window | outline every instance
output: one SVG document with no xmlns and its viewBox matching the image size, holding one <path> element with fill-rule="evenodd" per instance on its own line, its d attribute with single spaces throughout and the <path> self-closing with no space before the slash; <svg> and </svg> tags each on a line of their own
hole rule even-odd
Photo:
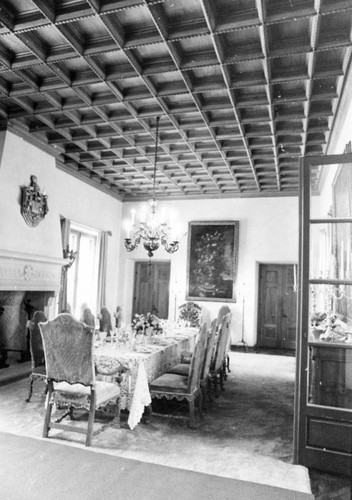
<svg viewBox="0 0 352 500">
<path fill-rule="evenodd" d="M 81 315 L 81 306 L 86 303 L 95 315 L 97 307 L 98 279 L 99 253 L 100 234 L 99 231 L 71 222 L 69 242 L 69 247 L 78 254 L 72 266 L 68 271 L 67 296 L 68 303 L 71 307 L 72 313 L 78 319 Z"/>
</svg>

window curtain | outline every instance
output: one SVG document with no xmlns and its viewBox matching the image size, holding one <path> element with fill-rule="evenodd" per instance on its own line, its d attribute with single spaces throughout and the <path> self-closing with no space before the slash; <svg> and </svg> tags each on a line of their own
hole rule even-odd
<svg viewBox="0 0 352 500">
<path fill-rule="evenodd" d="M 60 291 L 58 308 L 60 313 L 64 311 L 69 311 L 70 307 L 67 302 L 67 269 L 64 267 L 62 267 L 61 278 L 61 284 Z M 62 247 L 63 251 L 69 244 L 70 228 L 71 225 L 69 220 L 63 217 L 60 217 L 61 232 L 62 242 Z"/>
<path fill-rule="evenodd" d="M 108 235 L 108 231 L 102 231 L 100 241 L 100 252 L 98 274 L 98 290 L 97 311 L 101 311 L 101 307 L 106 307 L 106 281 L 107 259 Z"/>
</svg>

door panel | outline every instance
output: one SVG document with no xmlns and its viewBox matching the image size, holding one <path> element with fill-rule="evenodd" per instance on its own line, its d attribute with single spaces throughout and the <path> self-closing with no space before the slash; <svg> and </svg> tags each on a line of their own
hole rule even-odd
<svg viewBox="0 0 352 500">
<path fill-rule="evenodd" d="M 296 331 L 296 295 L 293 284 L 294 279 L 293 274 L 293 265 L 266 264 L 268 265 L 261 264 L 259 275 L 259 300 L 258 323 L 258 334 L 257 345 L 261 347 L 278 348 L 295 349 Z"/>
<path fill-rule="evenodd" d="M 160 319 L 168 319 L 170 268 L 170 262 L 146 261 L 135 262 L 135 276 L 134 285 L 133 306 L 132 308 L 133 314 L 145 314 L 149 312 L 156 314 Z"/>
</svg>

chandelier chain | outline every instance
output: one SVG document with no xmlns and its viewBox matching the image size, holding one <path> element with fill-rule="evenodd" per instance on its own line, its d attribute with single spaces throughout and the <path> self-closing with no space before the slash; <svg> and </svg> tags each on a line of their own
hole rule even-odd
<svg viewBox="0 0 352 500">
<path fill-rule="evenodd" d="M 125 247 L 128 252 L 135 250 L 141 242 L 148 253 L 149 259 L 153 256 L 155 251 L 162 245 L 167 252 L 171 254 L 177 251 L 179 247 L 179 242 L 176 237 L 170 241 L 169 236 L 170 227 L 164 219 L 159 220 L 156 208 L 156 200 L 155 196 L 156 188 L 156 179 L 158 146 L 159 142 L 159 123 L 160 117 L 156 117 L 156 130 L 154 156 L 153 183 L 153 196 L 152 200 L 149 200 L 150 208 L 149 218 L 147 215 L 140 220 L 139 226 L 135 226 L 134 214 L 136 210 L 131 210 L 131 221 L 128 227 L 127 239 L 125 237 Z M 137 227 L 132 238 L 130 236 L 130 231 Z"/>
<path fill-rule="evenodd" d="M 155 195 L 156 179 L 157 159 L 158 144 L 159 136 L 159 122 L 160 118 L 159 115 L 156 119 L 156 138 L 155 142 L 154 159 L 154 163 L 153 182 L 153 201 L 155 201 Z"/>
</svg>

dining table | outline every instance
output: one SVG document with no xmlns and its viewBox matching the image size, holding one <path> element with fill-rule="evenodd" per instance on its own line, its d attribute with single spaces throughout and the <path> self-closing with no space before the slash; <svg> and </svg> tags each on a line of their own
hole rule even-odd
<svg viewBox="0 0 352 500">
<path fill-rule="evenodd" d="M 146 407 L 151 407 L 151 397 L 149 389 L 149 383 L 168 371 L 171 367 L 180 362 L 182 356 L 193 352 L 199 332 L 198 328 L 185 327 L 166 334 L 154 335 L 142 342 L 126 344 L 117 341 L 113 342 L 96 342 L 94 349 L 94 357 L 97 379 L 111 381 L 123 372 L 123 376 L 118 378 L 121 391 L 120 402 L 120 408 L 129 412 L 127 423 L 130 429 L 134 429 L 141 420 Z"/>
</svg>

